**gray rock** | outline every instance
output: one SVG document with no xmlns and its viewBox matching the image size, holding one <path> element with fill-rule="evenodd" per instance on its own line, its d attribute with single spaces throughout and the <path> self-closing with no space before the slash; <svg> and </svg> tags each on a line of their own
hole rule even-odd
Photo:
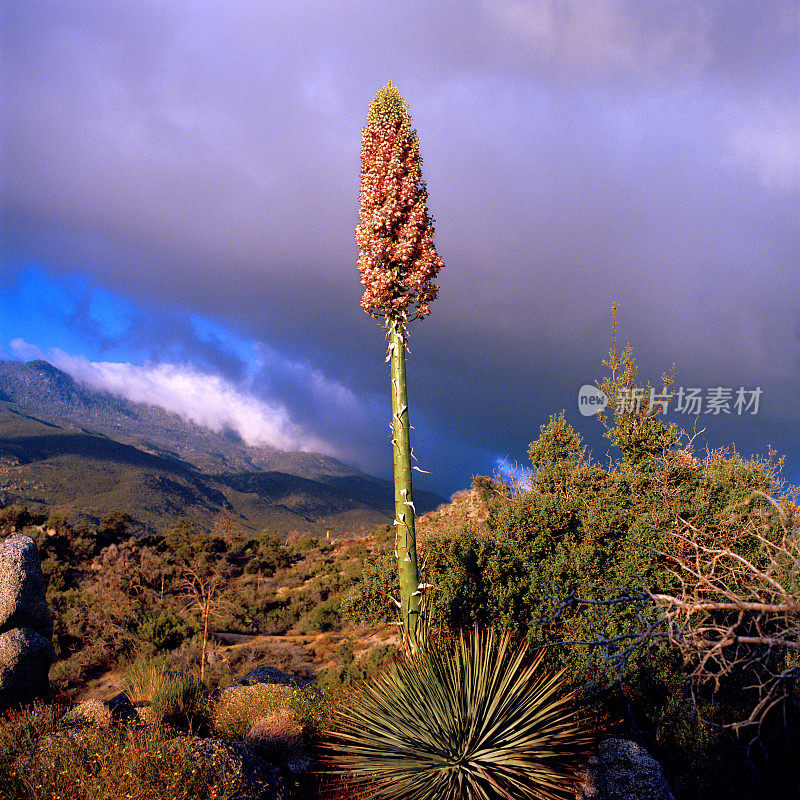
<svg viewBox="0 0 800 800">
<path fill-rule="evenodd" d="M 0 635 L 0 713 L 10 708 L 30 703 L 38 697 L 46 696 L 49 688 L 48 679 L 49 668 L 54 658 L 54 650 L 51 640 L 35 630 L 28 628 L 15 628 Z"/>
<path fill-rule="evenodd" d="M 190 750 L 196 758 L 225 767 L 229 773 L 237 776 L 233 797 L 237 800 L 289 800 L 296 796 L 292 784 L 277 766 L 265 760 L 253 746 L 244 742 L 228 742 L 210 737 L 209 739 L 194 739 L 190 746 Z"/>
<path fill-rule="evenodd" d="M 113 719 L 111 711 L 106 703 L 98 699 L 89 699 L 80 703 L 65 714 L 62 719 L 66 722 L 83 723 L 101 728 L 109 727 L 112 723 Z"/>
<path fill-rule="evenodd" d="M 577 793 L 577 800 L 674 800 L 663 770 L 659 763 L 652 758 L 643 747 L 632 741 L 616 738 L 612 738 L 600 743 L 598 756 L 591 759 L 582 776 L 582 782 Z"/>
<path fill-rule="evenodd" d="M 129 722 L 137 721 L 137 713 L 127 694 L 123 691 L 116 695 L 108 702 L 108 706 L 114 721 Z"/>
<path fill-rule="evenodd" d="M 0 546 L 0 632 L 7 631 L 16 628 L 30 628 L 49 638 L 52 636 L 52 619 L 46 604 L 44 579 L 36 544 L 30 536 L 15 534 L 6 539 Z"/>
<path fill-rule="evenodd" d="M 277 668 L 269 666 L 259 666 L 237 681 L 234 684 L 250 685 L 255 683 L 272 684 L 302 688 L 307 685 L 309 681 L 301 679 L 286 673 Z"/>
</svg>

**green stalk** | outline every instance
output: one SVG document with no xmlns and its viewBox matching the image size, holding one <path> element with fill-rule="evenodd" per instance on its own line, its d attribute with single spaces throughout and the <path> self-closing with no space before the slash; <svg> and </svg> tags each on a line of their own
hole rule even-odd
<svg viewBox="0 0 800 800">
<path fill-rule="evenodd" d="M 402 322 L 394 320 L 389 323 L 389 341 L 392 394 L 392 430 L 395 496 L 396 556 L 398 560 L 398 567 L 400 590 L 400 612 L 403 634 L 412 652 L 416 652 L 420 609 L 419 578 L 415 534 L 415 514 L 412 491 L 410 433 L 405 364 L 405 330 Z"/>
</svg>

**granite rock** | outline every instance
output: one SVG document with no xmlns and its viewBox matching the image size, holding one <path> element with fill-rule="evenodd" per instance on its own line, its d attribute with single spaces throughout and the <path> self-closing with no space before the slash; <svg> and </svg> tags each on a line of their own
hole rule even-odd
<svg viewBox="0 0 800 800">
<path fill-rule="evenodd" d="M 16 706 L 25 705 L 40 697 L 46 696 L 49 688 L 48 679 L 49 668 L 54 658 L 54 649 L 50 638 L 30 628 L 15 628 L 0 634 L 0 712 Z"/>
<path fill-rule="evenodd" d="M 674 800 L 661 765 L 642 747 L 633 741 L 617 738 L 611 738 L 600 743 L 598 755 L 592 758 L 584 771 L 576 800 Z"/>
<path fill-rule="evenodd" d="M 52 620 L 45 600 L 45 584 L 37 547 L 32 537 L 20 534 L 15 534 L 8 537 L 0 546 L 0 632 L 8 631 L 15 628 L 30 628 L 48 638 L 52 636 Z"/>
</svg>

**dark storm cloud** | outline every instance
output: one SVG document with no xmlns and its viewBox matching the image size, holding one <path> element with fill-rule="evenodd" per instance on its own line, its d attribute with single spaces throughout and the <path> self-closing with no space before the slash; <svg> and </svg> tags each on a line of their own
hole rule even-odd
<svg viewBox="0 0 800 800">
<path fill-rule="evenodd" d="M 611 299 L 621 301 L 622 336 L 634 344 L 649 377 L 675 362 L 686 385 L 764 384 L 768 425 L 796 450 L 798 380 L 800 157 L 797 68 L 798 14 L 795 3 L 584 2 L 565 3 L 499 0 L 480 3 L 26 3 L 6 7 L 3 29 L 4 101 L 14 109 L 3 121 L 3 205 L 6 258 L 44 260 L 52 269 L 89 271 L 101 284 L 134 297 L 157 298 L 222 320 L 314 368 L 371 408 L 353 414 L 352 438 L 378 413 L 369 404 L 384 391 L 382 331 L 359 311 L 353 232 L 356 213 L 360 129 L 372 94 L 391 77 L 409 102 L 420 137 L 439 249 L 447 266 L 432 317 L 412 330 L 411 399 L 436 436 L 519 458 L 550 410 L 574 411 L 577 388 L 596 377 L 608 347 Z M 300 392 L 286 372 L 260 386 L 266 394 L 296 396 L 294 413 L 322 429 L 331 417 L 313 391 Z M 165 343 L 159 357 L 190 335 L 167 320 L 140 334 Z M 201 363 L 235 379 L 243 366 L 227 354 L 207 352 Z M 760 448 L 762 431 L 732 422 L 726 437 Z M 437 466 L 455 476 L 442 443 Z"/>
</svg>

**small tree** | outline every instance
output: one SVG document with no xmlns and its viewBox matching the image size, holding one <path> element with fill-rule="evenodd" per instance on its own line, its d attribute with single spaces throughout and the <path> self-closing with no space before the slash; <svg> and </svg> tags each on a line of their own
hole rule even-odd
<svg viewBox="0 0 800 800">
<path fill-rule="evenodd" d="M 403 632 L 412 649 L 416 649 L 421 593 L 425 590 L 419 579 L 415 537 L 415 511 L 412 495 L 410 429 L 406 381 L 405 355 L 407 344 L 407 322 L 427 316 L 439 289 L 433 282 L 443 264 L 433 244 L 434 226 L 426 207 L 427 190 L 422 177 L 418 134 L 412 127 L 407 104 L 390 81 L 372 100 L 362 134 L 361 155 L 360 212 L 355 238 L 360 250 L 358 268 L 364 289 L 361 305 L 367 314 L 382 321 L 387 331 L 388 347 L 387 360 L 391 365 L 392 409 L 392 439 L 394 459 L 396 546 L 400 587 L 400 615 Z"/>
<path fill-rule="evenodd" d="M 200 614 L 203 626 L 200 681 L 204 681 L 209 622 L 212 618 L 220 615 L 223 606 L 231 605 L 226 598 L 230 591 L 228 578 L 221 570 L 218 564 L 211 565 L 200 557 L 195 557 L 192 561 L 183 567 L 179 584 L 186 602 L 183 610 L 197 610 Z"/>
</svg>

